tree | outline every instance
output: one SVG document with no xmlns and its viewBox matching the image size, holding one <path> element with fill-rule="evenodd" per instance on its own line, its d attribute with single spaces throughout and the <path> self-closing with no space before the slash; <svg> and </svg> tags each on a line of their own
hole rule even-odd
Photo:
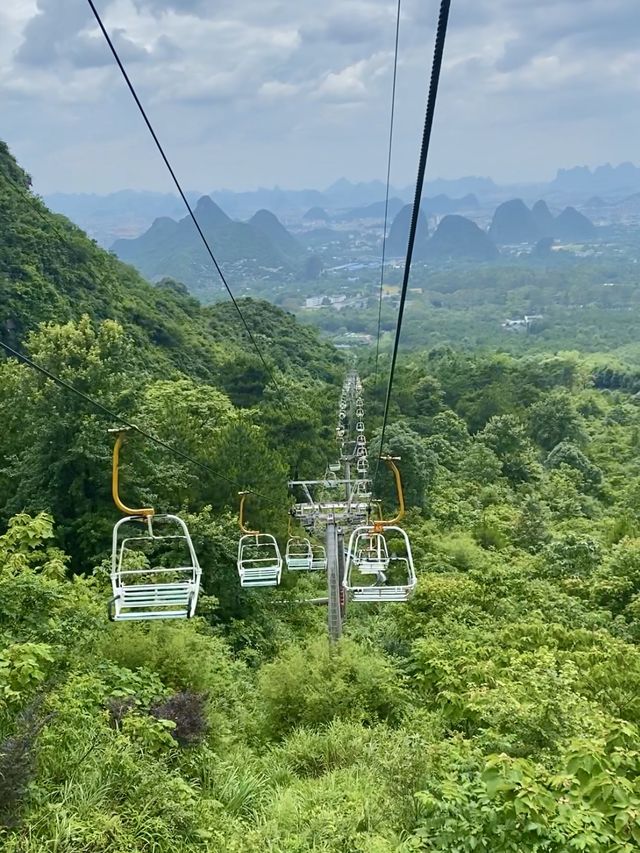
<svg viewBox="0 0 640 853">
<path fill-rule="evenodd" d="M 387 427 L 382 454 L 401 458 L 397 464 L 400 469 L 407 506 L 424 507 L 425 493 L 433 482 L 437 462 L 434 455 L 427 446 L 425 440 L 404 423 L 396 422 Z M 391 476 L 386 470 L 384 463 L 380 463 L 378 486 L 385 508 L 393 507 L 392 514 L 394 514 L 397 501 L 395 485 Z M 371 448 L 372 459 L 378 458 L 379 436 L 374 435 Z M 389 508 L 385 512 L 389 516 Z"/>
<path fill-rule="evenodd" d="M 539 401 L 533 405 L 529 411 L 529 427 L 531 436 L 543 449 L 550 451 L 562 442 L 568 442 L 579 445 L 584 443 L 586 439 L 583 419 L 579 414 L 570 394 L 566 391 L 557 389 L 547 394 Z"/>
<path fill-rule="evenodd" d="M 502 415 L 491 418 L 485 427 L 477 436 L 478 440 L 492 450 L 502 463 L 502 474 L 513 483 L 526 482 L 539 478 L 540 470 L 535 457 L 535 453 L 522 422 L 515 415 Z"/>
<path fill-rule="evenodd" d="M 596 490 L 602 485 L 602 470 L 592 463 L 574 444 L 564 441 L 554 447 L 545 460 L 545 466 L 549 469 L 555 469 L 565 465 L 579 472 L 582 476 L 586 492 Z"/>
</svg>

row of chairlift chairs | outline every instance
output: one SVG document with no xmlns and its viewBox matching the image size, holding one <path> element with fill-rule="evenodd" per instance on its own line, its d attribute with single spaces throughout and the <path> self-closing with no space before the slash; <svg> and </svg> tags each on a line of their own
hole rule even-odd
<svg viewBox="0 0 640 853">
<path fill-rule="evenodd" d="M 390 522 L 380 521 L 356 527 L 351 533 L 345 555 L 345 572 L 343 586 L 350 599 L 357 602 L 400 602 L 409 600 L 418 584 L 409 537 L 403 528 L 394 523 L 395 519 Z M 280 584 L 284 564 L 288 571 L 323 571 L 328 568 L 325 546 L 312 544 L 309 538 L 293 536 L 288 539 L 283 560 L 277 540 L 274 536 L 256 531 L 246 531 L 239 541 L 237 562 L 241 586 L 245 588 L 276 586 Z"/>
<path fill-rule="evenodd" d="M 338 423 L 336 433 L 342 457 L 346 458 L 350 456 L 355 459 L 357 472 L 360 477 L 366 477 L 368 473 L 368 456 L 365 433 L 363 389 L 358 374 L 352 373 L 348 377 L 343 387 L 339 403 Z M 355 442 L 355 447 L 347 447 L 349 413 L 351 400 L 355 400 L 353 410 L 356 419 L 355 428 L 356 435 Z"/>
<path fill-rule="evenodd" d="M 242 492 L 240 500 L 240 527 L 243 534 L 238 542 L 237 566 L 241 587 L 248 588 L 276 586 L 280 584 L 284 563 L 288 571 L 322 571 L 327 569 L 326 551 L 324 546 L 313 544 L 309 538 L 290 535 L 286 547 L 284 561 L 276 538 L 270 534 L 247 529 L 244 522 L 244 509 L 247 492 Z"/>
<path fill-rule="evenodd" d="M 133 510 L 123 504 L 119 496 L 119 453 L 127 430 L 114 430 L 117 434 L 113 455 L 112 491 L 115 504 L 124 514 L 113 529 L 111 575 L 112 597 L 109 603 L 109 618 L 115 621 L 146 620 L 193 617 L 196 609 L 202 573 L 188 527 L 182 519 L 172 514 L 156 514 L 152 508 Z M 397 602 L 409 600 L 415 589 L 417 580 L 408 534 L 396 522 L 405 514 L 400 475 L 394 461 L 389 461 L 396 480 L 400 511 L 396 519 L 359 525 L 351 533 L 345 556 L 344 590 L 354 602 Z M 244 523 L 244 508 L 247 492 L 242 492 L 240 500 L 240 524 L 242 532 L 238 545 L 237 566 L 241 587 L 246 588 L 279 586 L 284 565 L 288 571 L 325 571 L 327 567 L 326 549 L 305 537 L 290 535 L 283 558 L 276 538 L 270 534 L 247 529 Z M 343 458 L 354 457 L 359 478 L 355 482 L 356 493 L 364 485 L 368 470 L 366 439 L 364 433 L 362 387 L 358 376 L 351 376 L 340 400 L 337 435 Z M 145 553 L 161 544 L 170 559 L 179 550 L 184 556 L 168 565 L 149 566 Z M 348 449 L 345 444 L 350 395 L 355 398 L 355 443 Z M 404 580 L 399 583 L 389 582 L 390 576 L 402 573 Z M 131 526 L 139 527 L 131 533 Z"/>
</svg>

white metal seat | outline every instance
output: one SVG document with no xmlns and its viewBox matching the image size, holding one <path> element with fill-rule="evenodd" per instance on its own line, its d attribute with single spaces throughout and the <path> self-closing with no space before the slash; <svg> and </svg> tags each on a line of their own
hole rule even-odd
<svg viewBox="0 0 640 853">
<path fill-rule="evenodd" d="M 417 579 L 408 534 L 397 525 L 390 525 L 380 528 L 369 525 L 355 528 L 349 541 L 343 585 L 352 600 L 356 602 L 407 602 L 412 595 L 417 585 Z M 401 539 L 404 554 L 389 556 L 387 537 L 391 532 L 395 539 Z M 387 574 L 401 570 L 406 576 L 406 581 L 400 584 L 387 582 Z M 370 585 L 365 582 L 367 575 L 376 574 L 376 581 Z M 369 545 L 373 545 L 373 558 L 366 552 L 371 551 Z"/>
<path fill-rule="evenodd" d="M 113 595 L 109 605 L 109 616 L 112 621 L 148 620 L 174 618 L 191 618 L 195 613 L 200 585 L 201 571 L 189 532 L 183 520 L 174 515 L 142 516 L 137 515 L 121 518 L 113 529 L 111 582 Z M 181 565 L 152 565 L 159 551 L 164 549 L 165 553 L 159 558 L 169 562 L 174 558 L 175 551 L 179 549 L 188 559 Z M 132 523 L 146 526 L 143 532 L 136 531 L 136 535 L 123 535 L 123 526 Z M 156 525 L 169 525 L 169 529 L 178 529 L 177 533 L 156 533 Z"/>
<path fill-rule="evenodd" d="M 262 587 L 279 585 L 282 571 L 282 557 L 276 539 L 271 534 L 255 533 L 249 533 L 240 538 L 238 546 L 237 565 L 241 587 Z"/>
<path fill-rule="evenodd" d="M 371 586 L 355 587 L 350 590 L 350 596 L 352 601 L 357 602 L 404 602 L 408 601 L 413 593 L 413 590 L 409 591 L 406 586 L 395 586 L 384 585 L 380 586 Z"/>
<path fill-rule="evenodd" d="M 311 570 L 313 557 L 311 544 L 308 538 L 296 537 L 291 537 L 287 542 L 285 554 L 285 562 L 288 570 L 293 571 L 307 571 Z"/>
<path fill-rule="evenodd" d="M 371 482 L 367 479 L 362 478 L 354 481 L 351 497 L 362 501 L 368 501 L 371 496 Z"/>
<path fill-rule="evenodd" d="M 312 554 L 311 571 L 325 571 L 327 568 L 327 560 L 325 547 L 320 545 L 312 545 Z"/>
<path fill-rule="evenodd" d="M 354 549 L 353 559 L 361 574 L 372 574 L 381 575 L 387 570 L 390 561 L 386 539 L 381 533 L 372 533 L 359 536 L 354 545 Z"/>
</svg>

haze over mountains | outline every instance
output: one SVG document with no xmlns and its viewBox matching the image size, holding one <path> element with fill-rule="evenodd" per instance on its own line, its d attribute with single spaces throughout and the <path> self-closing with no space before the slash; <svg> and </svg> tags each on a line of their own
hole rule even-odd
<svg viewBox="0 0 640 853">
<path fill-rule="evenodd" d="M 530 210 L 521 199 L 513 199 L 498 206 L 495 212 L 487 235 L 498 245 L 505 245 L 535 242 L 542 238 L 555 238 L 563 240 L 587 240 L 595 237 L 595 227 L 589 219 L 572 207 L 566 207 L 557 217 L 553 216 L 545 202 L 540 199 Z"/>
<path fill-rule="evenodd" d="M 204 234 L 215 248 L 217 260 L 228 269 L 234 268 L 239 272 L 254 273 L 259 270 L 280 270 L 290 268 L 294 258 L 302 253 L 302 248 L 271 212 L 264 210 L 257 212 L 249 222 L 234 221 L 208 196 L 202 196 L 195 206 L 195 214 Z M 189 215 L 177 221 L 168 217 L 157 218 L 146 232 L 135 239 L 118 239 L 111 247 L 121 260 L 131 263 L 146 277 L 152 281 L 167 277 L 173 277 L 187 284 L 196 293 L 212 278 L 211 262 Z"/>
<path fill-rule="evenodd" d="M 441 179 L 426 182 L 424 207 L 426 214 L 469 213 L 480 208 L 493 210 L 500 202 L 519 197 L 530 203 L 542 198 L 557 207 L 576 206 L 590 212 L 590 202 L 595 201 L 601 210 L 614 210 L 625 203 L 626 198 L 640 192 L 640 169 L 629 162 L 614 167 L 608 164 L 592 169 L 585 167 L 560 169 L 554 179 L 548 183 L 500 186 L 490 178 L 469 176 L 451 180 Z M 288 190 L 277 187 L 241 192 L 217 190 L 209 194 L 231 219 L 248 219 L 261 209 L 269 210 L 287 223 L 300 218 L 311 208 L 321 208 L 334 220 L 360 219 L 381 217 L 384 205 L 385 187 L 381 181 L 354 183 L 342 178 L 323 191 L 315 189 Z M 106 195 L 58 193 L 46 196 L 45 200 L 55 210 L 66 215 L 86 230 L 103 245 L 110 246 L 116 238 L 140 236 L 156 218 L 166 216 L 178 218 L 185 214 L 179 199 L 172 194 L 129 190 L 123 190 Z M 413 187 L 390 187 L 390 218 L 397 215 L 402 205 L 412 201 Z M 192 191 L 187 195 L 193 203 L 204 193 Z"/>
<path fill-rule="evenodd" d="M 227 271 L 244 280 L 285 280 L 318 278 L 324 266 L 339 269 L 352 265 L 377 264 L 383 239 L 384 201 L 336 214 L 334 221 L 324 208 L 314 206 L 304 213 L 293 234 L 272 211 L 261 209 L 246 221 L 233 220 L 210 196 L 202 196 L 195 206 L 196 217 L 218 260 Z M 455 199 L 441 195 L 431 199 L 425 198 L 420 210 L 413 258 L 417 261 L 437 263 L 451 261 L 492 261 L 501 256 L 498 247 L 525 244 L 532 245 L 545 238 L 569 241 L 591 240 L 597 234 L 593 223 L 573 207 L 568 207 L 555 217 L 542 199 L 530 208 L 520 199 L 512 199 L 497 206 L 488 229 L 459 213 L 435 213 L 441 211 L 461 209 L 474 211 L 479 204 L 474 194 Z M 189 215 L 178 220 L 165 216 L 155 219 L 150 228 L 137 238 L 116 240 L 112 248 L 121 260 L 131 263 L 151 282 L 170 277 L 183 282 L 197 295 L 206 299 L 216 278 L 206 251 Z M 393 198 L 389 208 L 386 255 L 389 260 L 405 257 L 413 207 Z"/>
</svg>

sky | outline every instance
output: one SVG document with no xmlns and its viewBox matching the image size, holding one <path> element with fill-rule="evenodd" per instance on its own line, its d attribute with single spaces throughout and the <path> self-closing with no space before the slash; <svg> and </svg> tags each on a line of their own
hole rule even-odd
<svg viewBox="0 0 640 853">
<path fill-rule="evenodd" d="M 184 187 L 205 191 L 224 188 L 240 190 L 264 186 L 324 188 L 341 176 L 360 181 L 385 178 L 397 0 L 94 0 Z M 450 22 L 426 179 L 481 174 L 502 183 L 550 180 L 558 167 L 636 160 L 640 125 L 640 3 L 629 0 L 452 0 Z M 0 3 L 0 134 L 32 177 L 38 192 L 109 192 L 127 187 L 171 191 L 171 182 L 98 29 L 86 0 L 6 0 Z M 397 109 L 391 182 L 401 187 L 415 181 L 439 0 L 401 0 Z"/>
</svg>

